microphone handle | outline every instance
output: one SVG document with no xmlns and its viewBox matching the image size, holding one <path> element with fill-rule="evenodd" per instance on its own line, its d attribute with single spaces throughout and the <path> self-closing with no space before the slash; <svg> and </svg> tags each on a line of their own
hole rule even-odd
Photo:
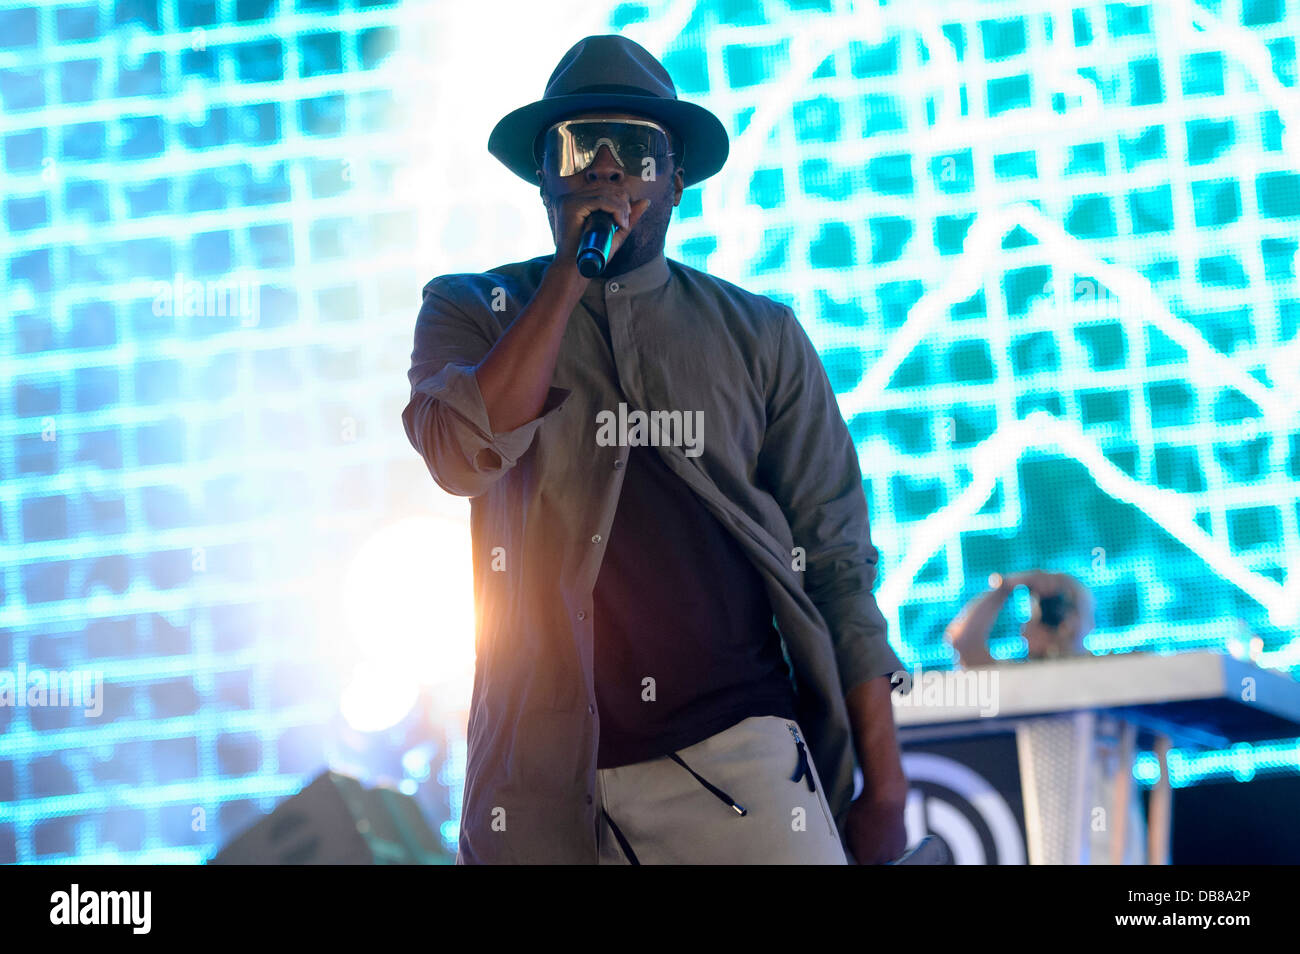
<svg viewBox="0 0 1300 954">
<path fill-rule="evenodd" d="M 587 218 L 577 252 L 576 263 L 580 274 L 587 278 L 593 278 L 601 274 L 608 263 L 614 235 L 618 227 L 611 215 L 603 211 L 595 211 Z"/>
</svg>

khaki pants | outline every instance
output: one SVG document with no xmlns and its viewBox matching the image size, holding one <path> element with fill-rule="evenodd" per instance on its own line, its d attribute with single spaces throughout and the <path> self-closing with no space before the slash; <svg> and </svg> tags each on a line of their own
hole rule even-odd
<svg viewBox="0 0 1300 954">
<path fill-rule="evenodd" d="M 670 756 L 598 771 L 598 832 L 599 864 L 847 864 L 846 856 L 801 729 L 796 722 L 775 716 L 750 717 L 727 729 L 676 753 L 680 763 Z M 804 742 L 808 773 L 797 781 L 792 780 L 801 762 L 793 728 Z M 811 776 L 817 791 L 810 791 L 807 775 Z M 743 817 L 729 802 L 745 810 Z"/>
</svg>

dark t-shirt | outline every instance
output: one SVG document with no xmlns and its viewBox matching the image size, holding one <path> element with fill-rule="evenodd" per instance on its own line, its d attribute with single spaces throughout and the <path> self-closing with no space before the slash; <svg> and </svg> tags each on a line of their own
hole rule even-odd
<svg viewBox="0 0 1300 954">
<path fill-rule="evenodd" d="M 656 758 L 692 745 L 752 715 L 772 715 L 795 719 L 795 694 L 762 578 L 734 538 L 689 486 L 668 467 L 654 446 L 633 446 L 594 594 L 595 690 L 601 719 L 597 767 L 607 768 Z"/>
</svg>

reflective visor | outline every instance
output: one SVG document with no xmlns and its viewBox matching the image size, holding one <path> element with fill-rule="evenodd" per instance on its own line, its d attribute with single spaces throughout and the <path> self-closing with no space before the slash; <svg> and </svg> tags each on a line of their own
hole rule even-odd
<svg viewBox="0 0 1300 954">
<path fill-rule="evenodd" d="M 658 166 L 672 155 L 666 130 L 649 120 L 619 120 L 577 119 L 559 122 L 547 129 L 541 144 L 541 166 L 547 171 L 562 177 L 572 175 L 582 171 L 592 164 L 602 146 L 608 146 L 617 162 L 630 174 L 641 175 L 648 169 L 652 175 L 657 174 Z"/>
</svg>

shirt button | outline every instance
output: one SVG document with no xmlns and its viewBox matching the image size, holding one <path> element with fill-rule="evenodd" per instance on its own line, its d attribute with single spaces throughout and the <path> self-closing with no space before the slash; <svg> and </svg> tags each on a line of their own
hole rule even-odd
<svg viewBox="0 0 1300 954">
<path fill-rule="evenodd" d="M 608 291 L 612 293 L 617 293 L 620 289 L 619 283 L 615 281 L 616 282 L 610 282 L 608 287 Z"/>
<path fill-rule="evenodd" d="M 577 613 L 577 617 L 580 621 L 585 620 L 586 616 L 585 611 L 580 611 Z"/>
<path fill-rule="evenodd" d="M 613 465 L 615 469 L 621 469 L 624 463 L 622 459 L 617 459 Z"/>
<path fill-rule="evenodd" d="M 599 544 L 602 539 L 601 535 L 597 534 L 592 536 L 591 540 L 593 544 Z"/>
<path fill-rule="evenodd" d="M 589 704 L 588 708 L 589 714 L 595 714 L 596 710 L 594 704 Z"/>
</svg>

